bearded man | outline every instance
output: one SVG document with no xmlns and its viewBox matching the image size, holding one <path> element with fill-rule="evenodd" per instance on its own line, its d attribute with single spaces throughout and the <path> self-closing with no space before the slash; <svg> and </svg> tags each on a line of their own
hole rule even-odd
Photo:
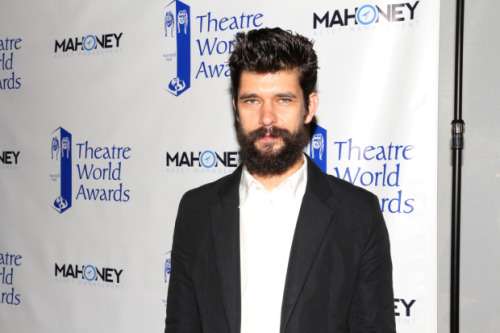
<svg viewBox="0 0 500 333">
<path fill-rule="evenodd" d="M 175 227 L 172 251 L 172 270 L 167 303 L 166 332 L 249 333 L 395 332 L 394 306 L 389 238 L 378 200 L 373 194 L 322 172 L 303 152 L 310 139 L 309 125 L 315 114 L 319 101 L 315 91 L 318 65 L 312 42 L 305 37 L 282 30 L 266 28 L 238 34 L 229 61 L 231 72 L 231 89 L 241 164 L 234 173 L 215 182 L 187 192 L 181 200 Z"/>
</svg>

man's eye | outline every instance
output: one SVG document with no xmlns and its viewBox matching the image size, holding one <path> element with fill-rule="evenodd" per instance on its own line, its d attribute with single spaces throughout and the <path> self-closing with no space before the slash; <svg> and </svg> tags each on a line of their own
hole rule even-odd
<svg viewBox="0 0 500 333">
<path fill-rule="evenodd" d="M 256 104 L 257 102 L 257 100 L 253 99 L 249 99 L 245 100 L 245 103 L 248 104 Z"/>
<path fill-rule="evenodd" d="M 279 98 L 279 103 L 284 104 L 290 103 L 291 101 L 291 99 L 287 98 L 281 98 L 280 100 Z"/>
</svg>

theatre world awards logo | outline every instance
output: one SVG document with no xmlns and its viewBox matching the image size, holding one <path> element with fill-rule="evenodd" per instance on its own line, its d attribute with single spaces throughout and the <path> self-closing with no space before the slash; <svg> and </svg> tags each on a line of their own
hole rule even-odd
<svg viewBox="0 0 500 333">
<path fill-rule="evenodd" d="M 52 181 L 51 190 L 51 205 L 57 212 L 62 213 L 69 209 L 74 201 L 80 200 L 106 202 L 120 202 L 125 203 L 130 200 L 131 191 L 124 181 L 124 167 L 132 155 L 132 147 L 115 145 L 97 145 L 86 140 L 73 142 L 72 134 L 60 126 L 50 134 L 50 177 Z M 75 167 L 76 175 L 75 197 L 72 197 L 73 191 L 73 167 Z"/>
<path fill-rule="evenodd" d="M 163 56 L 169 64 L 169 81 L 166 90 L 177 97 L 191 87 L 191 51 L 190 47 L 191 41 L 191 26 L 190 7 L 186 4 L 180 1 L 174 0 L 164 8 L 164 34 L 166 49 Z"/>
<path fill-rule="evenodd" d="M 52 206 L 57 212 L 62 213 L 72 206 L 72 156 L 71 152 L 72 142 L 72 138 L 71 133 L 60 127 L 51 133 L 51 147 L 50 151 L 51 161 L 51 171 L 50 176 L 53 182 L 52 195 L 53 199 Z"/>
</svg>

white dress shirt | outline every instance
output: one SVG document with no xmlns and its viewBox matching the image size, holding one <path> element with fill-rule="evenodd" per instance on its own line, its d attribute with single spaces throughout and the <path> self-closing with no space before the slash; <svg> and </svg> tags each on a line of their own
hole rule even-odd
<svg viewBox="0 0 500 333">
<path fill-rule="evenodd" d="M 240 203 L 240 251 L 241 273 L 241 333 L 279 332 L 282 301 L 286 275 L 292 241 L 299 212 L 307 181 L 307 161 L 304 156 L 304 164 L 299 170 L 271 191 L 267 191 L 244 167 L 239 187 Z"/>
</svg>

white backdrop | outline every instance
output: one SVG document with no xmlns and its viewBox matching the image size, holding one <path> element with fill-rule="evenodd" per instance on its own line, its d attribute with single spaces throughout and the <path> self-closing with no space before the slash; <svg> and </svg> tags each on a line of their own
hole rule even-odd
<svg viewBox="0 0 500 333">
<path fill-rule="evenodd" d="M 320 65 L 318 89 L 320 101 L 316 119 L 325 137 L 326 171 L 377 193 L 390 231 L 394 268 L 396 320 L 399 332 L 436 332 L 436 183 L 437 97 L 439 2 L 347 1 L 272 2 L 259 0 L 246 3 L 221 1 L 216 4 L 195 0 L 181 2 L 159 1 L 101 2 L 96 0 L 77 3 L 60 1 L 28 2 L 4 1 L 0 6 L 0 327 L 1 332 L 159 332 L 163 330 L 172 232 L 179 198 L 187 190 L 232 172 L 238 163 L 226 63 L 234 34 L 257 27 L 280 26 L 314 39 Z"/>
</svg>

